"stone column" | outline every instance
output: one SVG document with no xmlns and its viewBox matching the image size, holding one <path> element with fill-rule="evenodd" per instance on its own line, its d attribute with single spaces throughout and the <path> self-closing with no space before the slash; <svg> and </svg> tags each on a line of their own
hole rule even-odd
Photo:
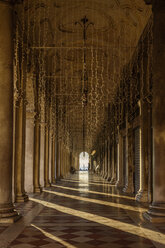
<svg viewBox="0 0 165 248">
<path fill-rule="evenodd" d="M 142 100 L 140 104 L 140 111 L 141 121 L 140 128 L 141 126 L 140 135 L 140 150 L 141 154 L 140 165 L 140 189 L 137 195 L 136 194 L 136 199 L 137 201 L 146 202 L 148 201 L 148 184 L 149 160 L 150 162 L 149 156 L 149 152 L 148 152 L 150 144 L 148 134 L 149 134 L 148 130 L 149 130 L 152 128 L 148 125 L 151 124 L 149 120 L 150 119 L 149 112 L 149 108 L 150 108 L 149 104 L 146 100 Z"/>
<path fill-rule="evenodd" d="M 68 171 L 68 175 L 70 172 L 70 168 L 72 165 L 72 151 L 69 151 L 69 158 Z"/>
<path fill-rule="evenodd" d="M 79 154 L 77 154 L 77 170 L 79 167 Z"/>
<path fill-rule="evenodd" d="M 60 175 L 62 179 L 64 177 L 64 173 L 65 159 L 65 152 L 63 142 L 61 145 L 61 158 L 60 171 Z"/>
<path fill-rule="evenodd" d="M 112 148 L 111 153 L 111 179 L 110 183 L 112 183 L 112 185 L 115 181 L 115 167 L 114 152 L 114 148 L 115 150 L 114 145 L 114 141 L 112 145 L 111 143 L 111 150 Z"/>
<path fill-rule="evenodd" d="M 24 126 L 24 122 L 23 118 L 25 117 L 23 113 L 24 113 L 24 101 L 23 97 L 21 97 L 17 100 L 16 105 L 16 114 L 15 133 L 15 186 L 16 190 L 15 195 L 16 193 L 15 199 L 16 197 L 16 202 L 23 202 L 28 200 L 28 196 L 25 194 L 24 185 L 24 175 L 25 165 L 23 155 L 24 150 L 23 147 L 25 145 L 23 141 L 24 141 L 23 137 L 25 136 L 24 129 L 23 124 Z"/>
<path fill-rule="evenodd" d="M 61 152 L 62 164 L 62 177 L 64 177 L 65 172 L 66 158 L 66 151 L 64 145 L 62 145 L 62 152 L 61 150 L 62 154 Z"/>
<path fill-rule="evenodd" d="M 69 171 L 71 160 L 71 154 L 69 150 L 68 151 L 68 155 L 67 168 L 67 173 L 68 175 Z"/>
<path fill-rule="evenodd" d="M 48 179 L 49 177 L 48 181 L 51 187 L 51 181 L 52 175 L 51 174 L 52 170 L 52 166 L 51 162 L 53 161 L 51 161 L 52 155 L 52 137 L 53 133 L 52 135 L 52 129 L 51 131 L 49 127 L 49 159 L 48 174 Z"/>
<path fill-rule="evenodd" d="M 26 117 L 26 134 L 25 159 L 25 190 L 30 193 L 31 193 L 34 191 L 33 184 L 33 173 L 34 155 L 34 113 L 28 112 L 27 110 Z"/>
<path fill-rule="evenodd" d="M 25 93 L 25 89 L 26 91 L 25 83 L 26 79 L 25 72 L 26 65 L 25 60 L 24 62 L 22 58 L 22 61 L 20 61 L 21 65 L 21 69 L 20 70 L 19 65 L 16 69 L 17 71 L 21 70 L 21 74 L 22 76 L 17 80 L 16 85 L 18 91 L 18 95 L 16 100 L 15 98 L 15 105 L 16 103 L 15 112 L 15 196 L 16 202 L 23 202 L 28 200 L 28 197 L 25 192 L 24 182 L 25 166 L 25 147 L 26 119 L 26 114 Z"/>
<path fill-rule="evenodd" d="M 0 63 L 0 223 L 12 223 L 18 218 L 18 214 L 15 210 L 12 201 L 12 160 L 13 138 L 13 49 L 13 44 L 12 42 L 13 38 L 12 34 L 13 26 L 13 19 L 12 21 L 13 14 L 12 5 L 8 2 L 0 1 Z"/>
<path fill-rule="evenodd" d="M 128 119 L 126 116 L 126 184 L 124 189 L 122 190 L 125 192 L 129 194 L 133 194 L 134 190 L 133 179 L 133 164 L 134 166 L 133 157 L 133 129 L 132 124 L 130 124 L 128 123 Z"/>
<path fill-rule="evenodd" d="M 51 142 L 52 149 L 51 156 L 51 183 L 55 183 L 55 135 L 53 134 Z"/>
<path fill-rule="evenodd" d="M 107 147 L 106 140 L 104 140 L 104 173 L 103 177 L 106 178 L 106 165 L 107 161 L 106 160 L 106 151 Z"/>
<path fill-rule="evenodd" d="M 123 137 L 121 132 L 122 131 L 118 129 L 118 177 L 116 185 L 120 188 L 123 187 Z"/>
<path fill-rule="evenodd" d="M 108 156 L 107 158 L 108 154 L 108 142 L 106 139 L 105 144 L 105 176 L 104 176 L 106 180 L 108 177 Z"/>
<path fill-rule="evenodd" d="M 118 161 L 117 157 L 118 155 L 117 154 L 118 150 L 117 152 L 118 147 L 116 134 L 115 136 L 114 134 L 114 183 L 116 183 L 117 179 L 117 175 L 118 163 L 117 165 Z"/>
<path fill-rule="evenodd" d="M 127 141 L 127 148 L 128 150 L 127 157 L 128 155 L 127 160 L 127 187 L 125 192 L 132 194 L 134 192 L 133 177 L 134 170 L 133 168 L 134 164 L 133 159 L 133 129 L 131 125 L 129 129 L 128 128 L 127 139 L 126 137 Z"/>
<path fill-rule="evenodd" d="M 66 177 L 66 173 L 67 161 L 67 150 L 68 149 L 64 148 L 64 172 L 63 173 L 64 177 Z"/>
<path fill-rule="evenodd" d="M 110 138 L 108 138 L 108 145 L 107 149 L 108 155 L 108 176 L 107 180 L 110 181 L 111 181 L 111 160 L 110 147 Z"/>
<path fill-rule="evenodd" d="M 65 173 L 65 178 L 67 176 L 67 172 L 68 162 L 68 150 L 66 148 L 66 160 Z"/>
<path fill-rule="evenodd" d="M 70 173 L 70 169 L 72 165 L 72 151 L 70 151 L 70 157 L 68 169 L 68 173 Z"/>
<path fill-rule="evenodd" d="M 44 185 L 45 187 L 49 187 L 50 186 L 49 181 L 49 128 L 48 124 L 46 124 L 45 129 L 45 142 L 44 157 Z"/>
<path fill-rule="evenodd" d="M 68 173 L 68 169 L 69 159 L 69 153 L 67 148 L 67 153 L 66 166 L 66 177 Z"/>
<path fill-rule="evenodd" d="M 65 166 L 65 161 L 66 157 L 65 150 L 63 144 L 62 145 L 61 149 L 62 147 L 61 152 L 61 177 L 64 178 Z"/>
<path fill-rule="evenodd" d="M 59 153 L 59 142 L 57 136 L 56 138 L 56 158 L 55 156 L 56 162 L 56 180 L 60 179 L 59 178 L 59 162 L 60 164 L 59 158 L 60 160 Z"/>
<path fill-rule="evenodd" d="M 165 67 L 164 69 L 165 61 L 165 15 L 165 0 L 158 0 L 156 1 L 152 1 L 153 3 L 153 49 L 153 104 L 152 108 L 153 108 L 152 114 L 153 128 L 153 185 L 153 196 L 152 203 L 148 212 L 146 216 L 150 221 L 157 222 L 165 222 L 165 182 L 164 184 L 165 176 L 165 113 L 164 109 L 165 103 Z"/>
<path fill-rule="evenodd" d="M 60 180 L 61 170 L 61 139 L 59 142 L 59 157 L 58 162 L 59 160 L 58 166 L 59 164 L 58 169 L 58 175 Z"/>
<path fill-rule="evenodd" d="M 102 161 L 103 165 L 102 176 L 104 179 L 105 167 L 105 144 L 103 140 L 102 154 Z"/>
<path fill-rule="evenodd" d="M 60 158 L 60 169 L 59 173 L 60 171 L 59 175 L 60 173 L 60 178 L 62 178 L 63 174 L 63 160 L 64 162 L 63 157 L 63 146 L 61 140 L 60 143 L 60 152 L 59 150 Z"/>
<path fill-rule="evenodd" d="M 40 129 L 39 116 L 37 115 L 35 116 L 34 131 L 34 168 L 33 166 L 34 175 L 33 179 L 34 185 L 34 193 L 39 193 L 41 192 L 40 181 Z"/>
<path fill-rule="evenodd" d="M 113 185 L 116 181 L 116 175 L 115 171 L 116 173 L 116 167 L 115 169 L 116 164 L 115 155 L 116 150 L 114 149 L 116 149 L 115 144 L 116 146 L 115 136 L 116 135 L 112 134 L 111 141 L 111 181 L 110 181 Z"/>
<path fill-rule="evenodd" d="M 44 124 L 40 124 L 40 180 L 41 188 L 44 187 L 44 144 L 45 146 L 44 141 L 45 137 L 44 136 L 45 130 L 45 126 Z"/>
</svg>

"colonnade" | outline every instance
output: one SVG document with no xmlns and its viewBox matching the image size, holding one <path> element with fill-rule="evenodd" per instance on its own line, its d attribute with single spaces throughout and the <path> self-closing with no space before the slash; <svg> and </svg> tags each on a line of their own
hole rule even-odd
<svg viewBox="0 0 165 248">
<path fill-rule="evenodd" d="M 28 196 L 25 190 L 25 183 L 28 176 L 27 183 L 35 193 L 41 193 L 42 186 L 48 187 L 59 178 L 64 177 L 69 173 L 71 164 L 76 163 L 77 158 L 62 141 L 56 137 L 56 133 L 49 130 L 49 123 L 41 124 L 38 113 L 37 106 L 35 106 L 35 113 L 30 113 L 26 114 L 25 87 L 24 83 L 25 77 L 24 72 L 18 86 L 18 93 L 13 123 L 13 19 L 13 1 L 7 0 L 0 0 L 0 52 L 1 56 L 0 61 L 0 223 L 11 223 L 17 220 L 19 216 L 14 207 L 13 201 L 22 202 L 28 200 Z M 153 6 L 153 84 L 152 107 L 151 113 L 147 102 L 143 100 L 139 102 L 140 114 L 136 121 L 140 122 L 140 142 L 141 146 L 140 181 L 140 187 L 136 197 L 140 200 L 145 201 L 151 193 L 151 203 L 150 208 L 145 215 L 150 221 L 162 221 L 165 217 L 165 187 L 164 180 L 165 172 L 164 161 L 165 157 L 164 153 L 165 147 L 165 122 L 164 113 L 165 99 L 164 95 L 165 91 L 165 72 L 164 68 L 165 58 L 165 25 L 164 21 L 165 5 L 164 0 L 152 1 Z M 137 125 L 129 121 L 126 116 L 125 128 L 116 127 L 111 133 L 111 136 L 102 141 L 100 148 L 100 161 L 102 164 L 102 176 L 107 179 L 112 183 L 124 188 L 125 192 L 129 193 L 133 193 L 133 176 L 134 172 L 133 163 L 133 131 Z M 126 177 L 126 181 L 124 181 L 123 172 L 124 158 L 127 162 Z M 126 142 L 126 159 L 123 155 L 123 142 Z M 14 193 L 12 187 L 12 179 L 14 169 Z M 150 127 L 152 122 L 152 132 L 148 132 L 148 124 Z M 147 140 L 152 140 L 150 145 Z M 145 1 L 148 3 L 152 2 L 148 0 Z M 150 163 L 150 168 L 147 164 Z"/>
<path fill-rule="evenodd" d="M 72 153 L 60 140 L 57 140 L 55 133 L 50 132 L 48 122 L 45 126 L 40 123 L 40 118 L 38 112 L 37 106 L 35 106 L 35 112 L 32 113 L 26 112 L 26 105 L 25 96 L 26 92 L 25 87 L 25 82 L 24 65 L 22 69 L 24 76 L 22 76 L 23 80 L 17 81 L 18 94 L 14 106 L 13 81 L 14 76 L 13 67 L 13 61 L 14 57 L 13 50 L 13 1 L 0 1 L 0 52 L 1 56 L 0 61 L 0 223 L 13 223 L 20 217 L 15 208 L 13 202 L 24 202 L 28 200 L 28 195 L 25 191 L 25 182 L 27 182 L 27 191 L 32 192 L 39 193 L 42 191 L 42 187 L 48 187 L 62 177 L 64 177 L 70 172 L 71 160 L 74 160 Z M 51 147 L 51 154 L 49 150 Z"/>
<path fill-rule="evenodd" d="M 113 127 L 116 125 L 118 129 L 110 131 L 111 127 L 107 125 L 107 130 L 104 129 L 101 136 L 106 138 L 99 140 L 96 160 L 99 165 L 100 163 L 100 174 L 106 179 L 117 186 L 121 190 L 129 194 L 135 194 L 136 200 L 138 201 L 151 203 L 148 212 L 144 213 L 144 217 L 153 222 L 165 222 L 165 186 L 164 182 L 165 172 L 164 160 L 165 140 L 165 120 L 164 116 L 165 96 L 165 72 L 164 68 L 165 58 L 165 25 L 164 21 L 165 3 L 163 0 L 157 1 L 146 1 L 147 4 L 152 4 L 153 16 L 153 25 L 152 29 L 153 41 L 153 52 L 152 56 L 153 66 L 152 70 L 153 76 L 150 76 L 151 72 L 149 70 L 149 78 L 146 80 L 147 71 L 148 69 L 146 65 L 147 56 L 146 51 L 146 41 L 144 40 L 144 45 L 142 57 L 143 65 L 140 77 L 140 86 L 142 90 L 140 93 L 143 97 L 139 99 L 137 108 L 132 119 L 125 115 L 123 125 L 111 123 Z M 139 162 L 139 172 L 135 172 L 136 155 L 135 146 L 135 134 L 137 127 L 139 130 Z M 145 96 L 147 85 L 147 80 L 152 81 L 152 95 Z M 136 173 L 138 173 L 139 180 L 138 191 L 136 192 L 135 187 Z M 138 115 L 136 112 L 138 108 Z"/>
</svg>

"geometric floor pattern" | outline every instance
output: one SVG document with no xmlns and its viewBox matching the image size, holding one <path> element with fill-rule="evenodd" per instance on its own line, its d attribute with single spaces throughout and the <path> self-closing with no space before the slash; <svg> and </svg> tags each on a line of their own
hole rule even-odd
<svg viewBox="0 0 165 248">
<path fill-rule="evenodd" d="M 145 221 L 142 216 L 142 212 L 146 211 L 145 207 L 135 202 L 134 198 L 122 195 L 117 192 L 114 186 L 104 181 L 96 175 L 88 174 L 88 172 L 80 172 L 58 182 L 50 188 L 45 189 L 41 195 L 30 195 L 30 201 L 24 204 L 17 204 L 17 208 L 23 215 L 22 219 L 25 218 L 28 212 L 32 211 L 32 221 L 22 228 L 7 247 L 16 248 L 33 248 L 37 247 L 46 248 L 70 247 L 71 248 L 95 248 L 93 247 L 108 248 L 161 248 L 165 247 L 165 225 L 153 225 Z M 44 205 L 39 213 L 33 212 L 37 205 Z M 5 227 L 0 226 L 0 240 L 3 233 Z M 16 230 L 16 226 L 14 223 L 10 229 Z M 18 220 L 17 224 L 21 229 L 21 225 Z M 9 234 L 12 235 L 12 230 Z"/>
</svg>

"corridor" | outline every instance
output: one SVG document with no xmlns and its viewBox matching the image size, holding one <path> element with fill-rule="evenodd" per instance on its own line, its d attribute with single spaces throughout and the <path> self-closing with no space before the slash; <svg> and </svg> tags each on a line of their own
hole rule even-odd
<svg viewBox="0 0 165 248">
<path fill-rule="evenodd" d="M 104 180 L 99 176 L 90 172 L 82 171 L 59 181 L 50 188 L 45 188 L 41 195 L 33 194 L 29 196 L 29 202 L 16 204 L 16 208 L 23 216 L 17 223 L 5 227 L 5 223 L 0 225 L 0 248 L 33 248 L 37 247 L 46 248 L 56 248 L 60 247 L 81 248 L 79 247 L 90 248 L 96 247 L 105 248 L 156 248 L 161 248 L 165 247 L 165 227 L 163 223 L 158 225 L 143 221 L 142 213 L 146 211 L 148 206 L 143 206 L 142 204 L 135 202 L 134 198 L 127 195 L 119 194 L 114 186 Z"/>
</svg>

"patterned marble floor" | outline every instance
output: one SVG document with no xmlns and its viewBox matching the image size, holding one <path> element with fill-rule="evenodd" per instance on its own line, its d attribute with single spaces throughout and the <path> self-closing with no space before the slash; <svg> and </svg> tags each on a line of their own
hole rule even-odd
<svg viewBox="0 0 165 248">
<path fill-rule="evenodd" d="M 153 225 L 143 220 L 142 213 L 146 211 L 145 207 L 135 202 L 133 198 L 125 195 L 119 195 L 114 186 L 102 180 L 99 176 L 90 174 L 87 172 L 81 172 L 62 180 L 50 188 L 46 188 L 41 195 L 30 195 L 30 201 L 24 204 L 15 205 L 23 217 L 16 223 L 8 227 L 0 225 L 0 248 L 33 248 L 37 247 L 46 248 L 56 248 L 60 247 L 77 248 L 95 248 L 93 247 L 108 248 L 161 248 L 165 247 L 165 225 Z"/>
</svg>

